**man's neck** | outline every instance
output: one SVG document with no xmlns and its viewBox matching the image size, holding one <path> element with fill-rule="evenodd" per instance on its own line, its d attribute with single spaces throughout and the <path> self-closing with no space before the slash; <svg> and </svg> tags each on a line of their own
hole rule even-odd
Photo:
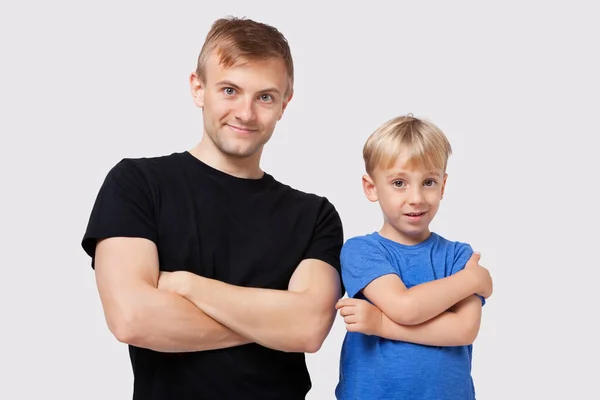
<svg viewBox="0 0 600 400">
<path fill-rule="evenodd" d="M 243 158 L 238 158 L 229 156 L 223 153 L 213 145 L 212 147 L 206 141 L 202 141 L 189 152 L 199 160 L 213 168 L 233 176 L 246 179 L 259 179 L 263 177 L 264 173 L 259 166 L 260 154 L 254 156 Z"/>
</svg>

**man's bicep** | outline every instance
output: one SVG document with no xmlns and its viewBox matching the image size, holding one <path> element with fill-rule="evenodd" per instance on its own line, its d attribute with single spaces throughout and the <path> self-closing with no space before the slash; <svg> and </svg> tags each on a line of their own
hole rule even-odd
<svg viewBox="0 0 600 400">
<path fill-rule="evenodd" d="M 305 259 L 298 265 L 289 282 L 288 289 L 290 291 L 300 293 L 306 293 L 310 292 L 312 297 L 316 298 L 316 301 L 321 301 L 334 304 L 341 297 L 340 278 L 338 271 L 332 266 L 326 262 L 318 259 Z"/>
<path fill-rule="evenodd" d="M 136 307 L 136 302 L 143 291 L 155 288 L 157 284 L 159 274 L 157 249 L 154 243 L 148 239 L 123 237 L 115 237 L 99 241 L 96 247 L 95 262 L 95 272 L 97 285 L 104 311 L 111 330 L 130 318 Z"/>
</svg>

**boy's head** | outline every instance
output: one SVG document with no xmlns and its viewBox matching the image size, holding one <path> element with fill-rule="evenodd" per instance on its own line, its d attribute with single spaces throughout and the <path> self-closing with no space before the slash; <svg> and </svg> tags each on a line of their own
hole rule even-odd
<svg viewBox="0 0 600 400">
<path fill-rule="evenodd" d="M 383 235 L 404 244 L 417 244 L 430 235 L 429 226 L 437 212 L 444 192 L 447 176 L 446 169 L 448 159 L 452 151 L 450 143 L 442 131 L 430 122 L 409 115 L 397 117 L 388 121 L 371 134 L 362 150 L 367 174 L 363 176 L 363 188 L 368 199 L 373 202 L 379 201 L 384 217 Z"/>
<path fill-rule="evenodd" d="M 194 103 L 203 110 L 204 133 L 213 148 L 230 157 L 239 158 L 259 158 L 264 144 L 268 142 L 292 95 L 294 78 L 294 68 L 290 48 L 286 39 L 281 32 L 269 25 L 249 19 L 231 17 L 219 19 L 213 23 L 199 55 L 196 70 L 191 74 L 190 81 Z"/>
</svg>

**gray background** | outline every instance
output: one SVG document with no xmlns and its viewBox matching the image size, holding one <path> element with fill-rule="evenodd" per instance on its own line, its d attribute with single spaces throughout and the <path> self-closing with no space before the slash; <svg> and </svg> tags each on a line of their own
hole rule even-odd
<svg viewBox="0 0 600 400">
<path fill-rule="evenodd" d="M 292 48 L 297 74 L 295 96 L 265 151 L 262 167 L 280 180 L 300 189 L 325 195 L 339 208 L 347 238 L 377 230 L 382 223 L 378 206 L 368 202 L 361 191 L 362 145 L 372 130 L 391 117 L 410 112 L 435 122 L 446 132 L 453 145 L 446 196 L 432 228 L 448 238 L 472 243 L 495 278 L 495 293 L 486 306 L 480 335 L 475 344 L 473 374 L 479 399 L 599 399 L 598 378 L 597 280 L 598 174 L 596 144 L 599 112 L 598 11 L 586 3 L 506 2 L 368 2 L 352 8 L 340 1 L 286 4 L 282 2 L 174 2 L 108 1 L 100 2 L 3 2 L 0 8 L 1 71 L 0 80 L 2 287 L 0 294 L 1 320 L 0 399 L 130 399 L 132 378 L 126 347 L 116 342 L 106 327 L 89 261 L 79 246 L 93 202 L 107 171 L 123 157 L 151 156 L 189 149 L 201 138 L 201 114 L 191 101 L 187 80 L 212 20 L 227 15 L 245 16 L 275 25 L 287 36 Z M 314 385 L 308 399 L 332 399 L 345 324 L 338 319 L 322 350 L 307 358 Z"/>
</svg>

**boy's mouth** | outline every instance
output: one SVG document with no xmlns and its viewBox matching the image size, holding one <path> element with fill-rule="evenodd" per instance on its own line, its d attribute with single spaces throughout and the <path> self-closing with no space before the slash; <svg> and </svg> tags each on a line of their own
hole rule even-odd
<svg viewBox="0 0 600 400">
<path fill-rule="evenodd" d="M 417 217 L 421 216 L 425 214 L 425 212 L 420 212 L 416 213 L 407 213 L 404 215 L 411 217 Z"/>
</svg>

